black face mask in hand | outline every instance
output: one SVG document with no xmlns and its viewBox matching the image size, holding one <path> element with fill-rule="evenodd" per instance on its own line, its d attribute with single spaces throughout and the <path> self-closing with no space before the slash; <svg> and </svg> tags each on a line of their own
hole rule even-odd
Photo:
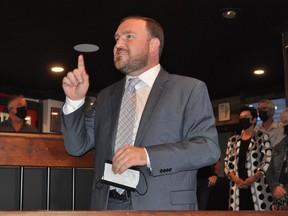
<svg viewBox="0 0 288 216">
<path fill-rule="evenodd" d="M 17 109 L 17 113 L 15 115 L 19 118 L 24 120 L 26 118 L 27 114 L 27 108 L 24 106 L 16 108 Z"/>
<path fill-rule="evenodd" d="M 265 122 L 267 121 L 269 117 L 267 113 L 267 111 L 259 111 L 259 116 L 262 121 Z"/>
<path fill-rule="evenodd" d="M 250 118 L 241 118 L 240 121 L 241 128 L 245 130 L 251 126 L 253 124 L 251 123 L 250 122 Z"/>
</svg>

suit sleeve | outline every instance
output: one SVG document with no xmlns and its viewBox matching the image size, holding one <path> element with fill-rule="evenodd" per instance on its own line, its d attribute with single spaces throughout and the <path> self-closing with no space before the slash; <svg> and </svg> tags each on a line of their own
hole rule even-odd
<svg viewBox="0 0 288 216">
<path fill-rule="evenodd" d="M 150 159 L 152 170 L 152 174 L 155 176 L 196 169 L 213 164 L 220 158 L 220 149 L 218 143 L 218 134 L 216 130 L 213 110 L 206 86 L 204 82 L 198 80 L 195 85 L 191 88 L 192 83 L 186 84 L 188 88 L 180 91 L 187 93 L 188 96 L 183 100 L 183 104 L 178 106 L 185 107 L 180 109 L 182 119 L 179 128 L 175 128 L 175 133 L 179 133 L 180 130 L 182 134 L 182 139 L 175 143 L 166 143 L 148 146 L 146 148 Z M 182 97 L 181 92 L 179 97 Z"/>
<path fill-rule="evenodd" d="M 82 105 L 79 109 L 67 115 L 62 113 L 63 125 L 63 132 L 64 144 L 66 149 L 69 154 L 76 156 L 80 156 L 82 155 L 94 147 L 94 127 L 95 109 L 92 109 L 86 112 L 85 111 L 85 105 Z"/>
<path fill-rule="evenodd" d="M 282 164 L 281 161 L 284 161 L 284 154 L 286 154 L 286 151 L 285 153 L 280 150 L 284 143 L 284 145 L 286 145 L 286 141 L 284 138 L 280 143 L 275 146 L 268 169 L 266 173 L 265 174 L 266 179 L 271 191 L 273 192 L 273 191 L 276 187 L 280 185 L 279 179 L 279 175 L 276 174 L 277 168 L 281 167 Z M 278 164 L 277 162 L 278 160 Z"/>
</svg>

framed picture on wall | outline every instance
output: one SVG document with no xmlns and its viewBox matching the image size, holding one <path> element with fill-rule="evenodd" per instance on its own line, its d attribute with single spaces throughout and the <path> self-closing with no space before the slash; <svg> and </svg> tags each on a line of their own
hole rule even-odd
<svg viewBox="0 0 288 216">
<path fill-rule="evenodd" d="M 226 103 L 220 103 L 218 106 L 218 114 L 219 122 L 224 121 L 229 121 L 230 119 L 230 103 L 228 102 L 224 102 Z"/>
<path fill-rule="evenodd" d="M 61 108 L 59 108 L 51 107 L 50 118 L 50 132 L 62 133 L 61 129 L 62 127 L 61 112 Z"/>
</svg>

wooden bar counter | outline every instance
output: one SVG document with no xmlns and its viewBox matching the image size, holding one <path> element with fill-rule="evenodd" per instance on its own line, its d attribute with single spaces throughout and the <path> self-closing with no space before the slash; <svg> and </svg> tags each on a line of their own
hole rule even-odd
<svg viewBox="0 0 288 216">
<path fill-rule="evenodd" d="M 94 166 L 94 150 L 80 157 L 73 157 L 67 153 L 64 147 L 62 135 L 48 134 L 0 133 L 0 167 L 55 167 L 92 169 Z M 288 211 L 271 211 L 267 212 L 253 211 L 90 211 L 82 210 L 70 211 L 70 209 L 61 211 L 55 210 L 37 210 L 11 211 L 7 211 L 0 208 L 0 215 L 15 216 L 21 215 L 26 216 L 82 216 L 149 216 L 153 215 L 158 216 L 284 216 L 288 216 Z"/>
<path fill-rule="evenodd" d="M 94 158 L 95 152 L 92 150 L 81 156 L 77 157 L 69 155 L 65 149 L 62 135 L 52 134 L 14 133 L 5 133 L 1 132 L 0 137 L 0 210 L 77 210 L 84 210 L 89 209 L 89 203 L 93 176 Z"/>
<path fill-rule="evenodd" d="M 50 134 L 40 134 L 18 133 L 0 133 L 0 166 L 34 166 L 41 167 L 67 167 L 90 168 L 94 168 L 94 151 L 91 151 L 80 157 L 74 157 L 68 154 L 64 146 L 62 135 Z"/>
</svg>

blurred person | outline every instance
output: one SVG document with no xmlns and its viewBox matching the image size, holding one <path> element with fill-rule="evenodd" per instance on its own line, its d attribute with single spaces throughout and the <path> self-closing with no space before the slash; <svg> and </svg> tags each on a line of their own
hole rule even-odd
<svg viewBox="0 0 288 216">
<path fill-rule="evenodd" d="M 198 206 L 199 210 L 207 210 L 208 205 L 210 196 L 211 188 L 215 186 L 216 182 L 217 182 L 220 165 L 220 158 L 215 164 L 204 167 L 199 169 L 197 173 L 197 194 Z"/>
<path fill-rule="evenodd" d="M 225 161 L 225 173 L 230 179 L 230 187 L 229 210 L 271 210 L 272 195 L 269 192 L 268 186 L 265 182 L 265 174 L 268 168 L 271 158 L 272 153 L 269 135 L 260 131 L 256 131 L 255 127 L 257 120 L 257 111 L 254 107 L 242 106 L 240 113 L 239 118 L 242 131 L 240 135 L 235 135 L 229 138 L 227 146 Z"/>
<path fill-rule="evenodd" d="M 282 126 L 285 127 L 288 123 L 288 108 L 286 108 L 280 112 L 280 116 L 279 116 Z"/>
<path fill-rule="evenodd" d="M 0 132 L 38 132 L 38 130 L 34 127 L 28 124 L 27 124 L 25 119 L 27 115 L 27 103 L 23 95 L 14 95 L 9 98 L 8 102 L 8 106 L 9 118 L 6 120 L 0 123 Z"/>
<path fill-rule="evenodd" d="M 272 149 L 276 145 L 282 140 L 284 136 L 283 133 L 283 129 L 279 123 L 275 121 L 273 117 L 275 113 L 275 105 L 271 100 L 263 99 L 258 102 L 258 115 L 262 122 L 260 125 L 256 126 L 256 130 L 264 132 L 269 134 Z"/>
<path fill-rule="evenodd" d="M 214 116 L 206 85 L 202 81 L 192 78 L 169 74 L 158 64 L 164 44 L 164 36 L 162 28 L 159 23 L 152 19 L 133 15 L 122 20 L 115 34 L 114 59 L 115 67 L 126 75 L 123 79 L 102 90 L 99 94 L 90 112 L 84 113 L 84 103 L 86 94 L 89 87 L 89 78 L 85 69 L 83 55 L 79 56 L 78 67 L 64 77 L 62 84 L 66 97 L 66 101 L 63 107 L 63 129 L 64 141 L 67 151 L 73 155 L 81 155 L 91 149 L 96 148 L 94 179 L 91 202 L 91 209 L 98 210 L 197 210 L 196 184 L 197 185 L 196 175 L 199 168 L 215 163 L 220 156 L 220 151 Z M 135 166 L 141 171 L 135 190 L 130 190 L 117 184 L 116 189 L 113 185 L 117 179 L 125 177 L 126 173 L 130 168 Z M 109 184 L 102 181 L 107 170 L 116 180 Z M 125 112 L 124 106 L 129 98 L 136 104 L 129 112 Z M 128 122 L 128 117 L 123 117 L 124 111 L 126 116 L 133 114 L 131 118 L 134 122 L 124 127 L 124 121 Z M 131 134 L 119 136 L 121 131 L 131 126 L 126 132 Z M 112 161 L 112 168 L 105 163 L 106 159 Z M 130 90 L 130 84 L 135 81 L 138 83 Z M 126 145 L 118 147 L 121 143 Z"/>
<path fill-rule="evenodd" d="M 280 118 L 283 124 L 284 130 L 284 137 L 279 144 L 276 145 L 273 152 L 271 162 L 266 174 L 268 183 L 272 193 L 274 199 L 273 206 L 273 210 L 278 210 L 283 209 L 288 210 L 288 194 L 287 196 L 288 188 L 288 114 L 288 110 L 286 107 L 280 114 Z"/>
</svg>

